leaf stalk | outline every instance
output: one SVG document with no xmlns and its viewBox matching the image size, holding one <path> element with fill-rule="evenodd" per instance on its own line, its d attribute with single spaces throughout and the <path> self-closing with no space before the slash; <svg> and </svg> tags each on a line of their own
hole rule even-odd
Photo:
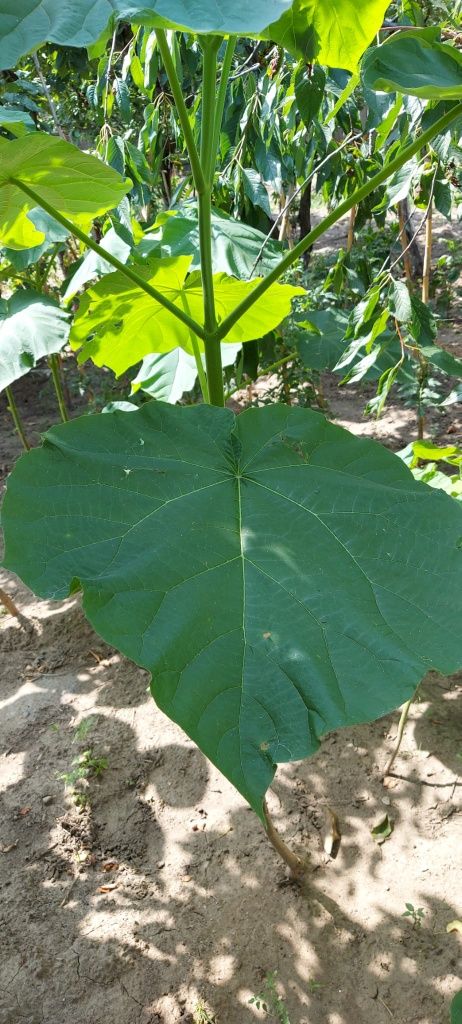
<svg viewBox="0 0 462 1024">
<path fill-rule="evenodd" d="M 143 291 L 166 309 L 199 337 L 204 341 L 205 335 L 204 328 L 147 282 L 130 267 L 124 264 L 99 244 L 65 216 L 57 210 L 30 187 L 18 179 L 12 177 L 8 180 L 13 183 L 33 201 L 35 205 L 40 206 L 65 228 L 68 232 L 76 237 L 84 244 L 112 266 Z"/>
</svg>

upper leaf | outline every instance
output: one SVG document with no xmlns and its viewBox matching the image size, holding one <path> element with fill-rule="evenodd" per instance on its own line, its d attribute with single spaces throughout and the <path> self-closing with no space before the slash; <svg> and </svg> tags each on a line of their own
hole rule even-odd
<svg viewBox="0 0 462 1024">
<path fill-rule="evenodd" d="M 266 37 L 308 61 L 315 60 L 322 64 L 332 67 L 355 71 L 361 57 L 381 26 L 386 9 L 389 5 L 388 0 L 308 0 L 295 0 L 288 11 L 284 13 L 277 23 L 271 25 L 265 33 Z"/>
<path fill-rule="evenodd" d="M 108 366 L 118 375 L 150 353 L 168 352 L 179 346 L 193 354 L 193 349 L 189 329 L 167 310 L 139 288 L 128 281 L 119 271 L 105 277 L 83 295 L 71 335 L 71 345 L 81 349 L 78 357 L 80 362 L 90 358 L 98 365 Z M 190 255 L 150 261 L 146 267 L 138 268 L 138 272 L 172 302 L 200 323 L 203 317 L 203 296 L 200 273 L 196 271 L 187 276 L 191 261 Z M 274 284 L 232 328 L 225 341 L 239 343 L 261 337 L 279 324 L 290 313 L 292 297 L 304 294 L 304 289 L 288 285 Z M 218 322 L 222 321 L 256 285 L 259 278 L 247 283 L 222 274 L 214 275 L 215 301 Z"/>
<path fill-rule="evenodd" d="M 68 339 L 70 326 L 68 315 L 49 299 L 30 291 L 18 290 L 7 300 L 0 300 L 0 391 L 8 386 L 35 366 L 38 359 L 60 351 Z"/>
<path fill-rule="evenodd" d="M 117 206 L 132 184 L 125 183 L 119 174 L 96 158 L 83 153 L 76 147 L 58 138 L 37 132 L 10 142 L 0 137 L 0 242 L 14 249 L 30 248 L 39 245 L 45 240 L 45 234 L 34 225 L 27 213 L 43 200 L 60 213 L 69 217 L 79 226 L 87 229 L 94 218 Z M 34 190 L 37 198 L 31 198 L 20 189 L 19 182 Z"/>
<path fill-rule="evenodd" d="M 66 46 L 88 46 L 97 40 L 106 27 L 111 16 L 156 27 L 168 27 L 202 33 L 234 34 L 249 37 L 264 36 L 310 60 L 316 59 L 323 63 L 352 70 L 379 28 L 388 5 L 387 0 L 303 0 L 257 0 L 250 5 L 243 0 L 199 0 L 193 4 L 190 0 L 79 0 L 72 4 L 54 0 L 4 0 L 0 14 L 0 68 L 13 67 L 23 54 L 46 41 Z"/>
<path fill-rule="evenodd" d="M 462 95 L 462 54 L 453 46 L 436 42 L 434 30 L 416 31 L 411 30 L 395 34 L 384 43 L 372 49 L 363 60 L 362 73 L 364 85 L 370 89 L 414 95 L 426 99 L 460 99 Z"/>
<path fill-rule="evenodd" d="M 174 407 L 152 401 L 136 412 L 81 418 L 47 432 L 44 446 L 21 458 L 10 476 L 3 511 L 7 565 L 42 597 L 63 599 L 80 581 L 86 613 L 99 634 L 153 674 L 152 691 L 159 706 L 188 733 L 261 815 L 264 795 L 278 762 L 297 760 L 316 751 L 321 734 L 344 725 L 375 719 L 410 697 L 420 679 L 431 666 L 450 674 L 462 664 L 462 508 L 452 499 L 415 481 L 401 460 L 372 441 L 356 438 L 312 411 L 278 406 L 246 410 L 236 418 L 230 411 L 207 406 Z"/>
</svg>

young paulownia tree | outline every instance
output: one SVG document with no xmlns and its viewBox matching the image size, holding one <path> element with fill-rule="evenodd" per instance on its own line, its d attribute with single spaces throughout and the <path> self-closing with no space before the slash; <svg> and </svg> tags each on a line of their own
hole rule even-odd
<svg viewBox="0 0 462 1024">
<path fill-rule="evenodd" d="M 28 214 L 38 206 L 115 268 L 84 293 L 70 338 L 80 357 L 122 372 L 151 353 L 166 353 L 180 346 L 196 360 L 204 402 L 194 407 L 176 407 L 153 401 L 136 411 L 84 417 L 48 430 L 41 447 L 21 457 L 9 480 L 2 516 L 6 539 L 6 563 L 41 597 L 60 599 L 81 589 L 87 618 L 106 640 L 152 673 L 152 693 L 159 707 L 178 723 L 243 795 L 261 819 L 272 842 L 296 872 L 302 867 L 275 833 L 264 800 L 278 764 L 310 756 L 328 730 L 376 718 L 406 701 L 429 668 L 451 673 L 462 664 L 462 508 L 449 497 L 415 481 L 401 460 L 374 442 L 356 438 L 310 410 L 279 405 L 249 409 L 236 418 L 224 405 L 221 347 L 262 337 L 289 313 L 292 298 L 302 290 L 280 280 L 320 235 L 462 117 L 461 57 L 452 46 L 439 44 L 435 32 L 408 32 L 368 51 L 363 72 L 368 88 L 418 94 L 432 103 L 431 124 L 405 145 L 398 144 L 379 172 L 337 207 L 262 279 L 242 280 L 213 272 L 211 219 L 215 167 L 228 83 L 237 35 L 268 39 L 291 50 L 307 63 L 315 61 L 352 71 L 381 26 L 387 0 L 257 0 L 253 4 L 179 0 L 110 0 L 114 16 L 153 27 L 189 156 L 198 205 L 201 269 L 192 271 L 190 255 L 122 264 L 88 234 L 93 219 L 116 207 L 131 187 L 115 171 L 63 141 L 36 132 L 15 141 L 0 140 L 0 238 L 13 249 L 39 244 L 43 238 Z M 64 12 L 58 0 L 33 5 L 17 0 L 13 12 L 0 14 L 1 54 L 6 67 L 45 40 L 80 47 L 94 42 L 107 26 L 107 0 L 80 0 Z M 203 54 L 203 84 L 199 134 L 191 121 L 172 54 L 170 29 L 195 33 Z"/>
</svg>

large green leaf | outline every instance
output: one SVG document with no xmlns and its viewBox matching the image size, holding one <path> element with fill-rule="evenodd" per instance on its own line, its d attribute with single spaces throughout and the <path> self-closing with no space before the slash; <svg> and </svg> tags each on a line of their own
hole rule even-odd
<svg viewBox="0 0 462 1024">
<path fill-rule="evenodd" d="M 462 508 L 448 496 L 416 482 L 400 459 L 370 440 L 356 438 L 310 410 L 278 405 L 245 411 L 240 415 L 205 405 L 180 408 L 152 401 L 136 412 L 81 418 L 47 432 L 43 446 L 20 459 L 9 479 L 3 511 L 7 564 L 41 597 L 63 599 L 80 584 L 88 617 L 101 636 L 153 673 L 152 691 L 159 706 L 180 724 L 261 815 L 264 795 L 278 763 L 301 759 L 318 749 L 320 735 L 344 725 L 375 719 L 406 700 L 429 667 L 452 673 L 462 664 Z"/>
<path fill-rule="evenodd" d="M 462 1024 L 462 990 L 457 993 L 452 1001 L 451 1006 L 451 1024 Z"/>
<path fill-rule="evenodd" d="M 344 311 L 332 308 L 327 310 L 313 311 L 307 311 L 298 314 L 294 319 L 297 328 L 296 339 L 296 344 L 302 361 L 308 368 L 320 371 L 328 369 L 333 370 L 340 358 L 346 347 L 345 336 L 349 322 L 349 315 Z"/>
<path fill-rule="evenodd" d="M 16 137 L 23 136 L 29 132 L 36 130 L 36 126 L 30 114 L 23 110 L 14 107 L 0 106 L 0 126 Z"/>
<path fill-rule="evenodd" d="M 264 234 L 257 229 L 238 221 L 219 210 L 213 210 L 211 222 L 212 259 L 214 273 L 220 272 L 243 279 L 250 278 L 257 260 L 256 272 L 269 273 L 281 258 L 284 252 L 284 245 L 272 239 L 267 242 Z M 137 247 L 137 253 L 144 254 L 157 243 L 159 251 L 152 255 L 173 256 L 192 255 L 191 270 L 200 269 L 199 227 L 196 207 L 185 207 L 184 211 L 176 213 L 170 211 L 160 216 L 152 232 L 149 232 Z M 264 245 L 260 260 L 259 257 Z"/>
<path fill-rule="evenodd" d="M 37 132 L 10 142 L 0 137 L 0 241 L 5 245 L 15 249 L 29 248 L 40 245 L 45 239 L 44 232 L 37 228 L 26 214 L 43 200 L 59 212 L 69 217 L 79 226 L 88 229 L 93 219 L 116 206 L 131 187 L 131 183 L 125 183 L 119 174 L 97 159 L 82 152 L 76 147 L 58 138 Z M 16 182 L 22 182 L 36 193 L 37 199 L 32 199 L 22 191 Z"/>
<path fill-rule="evenodd" d="M 364 85 L 369 89 L 414 95 L 426 99 L 460 99 L 462 95 L 462 54 L 453 46 L 436 42 L 433 31 L 406 31 L 394 35 L 384 43 L 368 52 L 363 61 L 362 74 Z"/>
<path fill-rule="evenodd" d="M 67 239 L 69 232 L 53 218 L 41 208 L 37 207 L 29 211 L 28 217 L 44 239 L 42 243 L 29 248 L 14 249 L 4 248 L 3 254 L 16 270 L 22 271 L 27 267 L 35 263 L 58 242 L 63 242 Z"/>
<path fill-rule="evenodd" d="M 387 0 L 294 0 L 294 2 L 275 24 L 270 25 L 264 36 L 309 61 L 316 59 L 319 63 L 332 67 L 355 71 L 362 55 L 380 28 L 386 10 L 389 5 Z"/>
<path fill-rule="evenodd" d="M 105 277 L 83 295 L 71 335 L 71 343 L 75 349 L 80 347 L 79 362 L 90 358 L 98 365 L 109 366 L 118 376 L 148 354 L 170 351 L 179 346 L 193 354 L 190 331 L 176 317 L 118 272 Z M 191 261 L 189 256 L 150 261 L 146 267 L 139 268 L 139 272 L 168 299 L 186 312 L 197 322 L 201 322 L 203 315 L 203 298 L 200 273 L 196 271 L 187 276 Z M 304 294 L 304 289 L 288 285 L 274 284 L 234 326 L 224 341 L 238 343 L 261 337 L 279 324 L 290 313 L 292 297 Z M 259 279 L 247 283 L 222 274 L 214 275 L 216 310 L 218 321 L 222 321 L 255 286 Z"/>
<path fill-rule="evenodd" d="M 157 400 L 174 404 L 179 401 L 184 393 L 190 391 L 194 387 L 197 377 L 196 359 L 181 348 L 176 348 L 169 352 L 145 357 L 136 376 L 132 382 L 132 395 L 140 389 Z M 241 345 L 222 344 L 221 349 L 222 367 L 233 365 L 241 349 Z M 202 358 L 205 370 L 205 354 Z"/>
<path fill-rule="evenodd" d="M 243 0 L 199 0 L 193 4 L 190 0 L 77 0 L 73 5 L 59 0 L 3 0 L 0 16 L 0 67 L 13 67 L 22 55 L 46 41 L 66 46 L 84 47 L 96 41 L 108 24 L 111 16 L 147 25 L 184 29 L 202 33 L 235 34 L 248 37 L 264 36 L 310 59 L 316 57 L 322 63 L 353 69 L 380 26 L 388 0 L 301 0 L 256 0 L 250 5 Z"/>
<path fill-rule="evenodd" d="M 0 300 L 0 391 L 32 369 L 40 358 L 60 351 L 68 339 L 70 326 L 68 315 L 53 302 L 45 297 L 30 291 L 18 290 L 7 300 Z"/>
</svg>

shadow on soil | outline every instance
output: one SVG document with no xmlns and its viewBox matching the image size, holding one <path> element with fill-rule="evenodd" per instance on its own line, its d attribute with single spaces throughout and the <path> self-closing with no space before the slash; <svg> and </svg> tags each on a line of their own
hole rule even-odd
<svg viewBox="0 0 462 1024">
<path fill-rule="evenodd" d="M 460 908 L 434 896 L 429 863 L 421 862 L 420 882 L 407 898 L 426 911 L 420 928 L 396 911 L 393 890 L 403 859 L 419 856 L 420 841 L 430 853 L 429 837 L 442 835 L 456 808 L 461 722 L 455 699 L 458 681 L 429 677 L 411 714 L 409 729 L 420 749 L 411 756 L 406 741 L 389 791 L 384 789 L 379 778 L 386 756 L 385 737 L 395 736 L 397 716 L 328 737 L 313 760 L 280 771 L 271 801 L 275 819 L 296 849 L 310 855 L 311 869 L 301 890 L 290 883 L 256 819 L 186 738 L 156 710 L 146 692 L 148 676 L 119 656 L 92 632 L 75 602 L 65 607 L 43 603 L 36 637 L 25 637 L 10 619 L 4 619 L 1 705 L 3 806 L 0 862 L 3 910 L 0 1024 L 208 1024 L 249 1024 L 262 1017 L 248 1001 L 274 970 L 290 1016 L 284 1024 L 413 1024 L 446 1024 L 449 1010 L 442 983 L 457 973 L 458 936 L 446 935 L 445 924 L 460 915 Z M 81 783 L 85 806 L 78 807 L 61 777 L 85 748 L 108 762 L 101 776 Z M 323 806 L 335 808 L 343 834 L 339 857 L 333 862 L 322 851 Z M 370 827 L 388 810 L 396 829 L 384 848 L 371 842 Z M 200 999 L 209 1007 L 209 1018 L 194 1015 Z"/>
</svg>

